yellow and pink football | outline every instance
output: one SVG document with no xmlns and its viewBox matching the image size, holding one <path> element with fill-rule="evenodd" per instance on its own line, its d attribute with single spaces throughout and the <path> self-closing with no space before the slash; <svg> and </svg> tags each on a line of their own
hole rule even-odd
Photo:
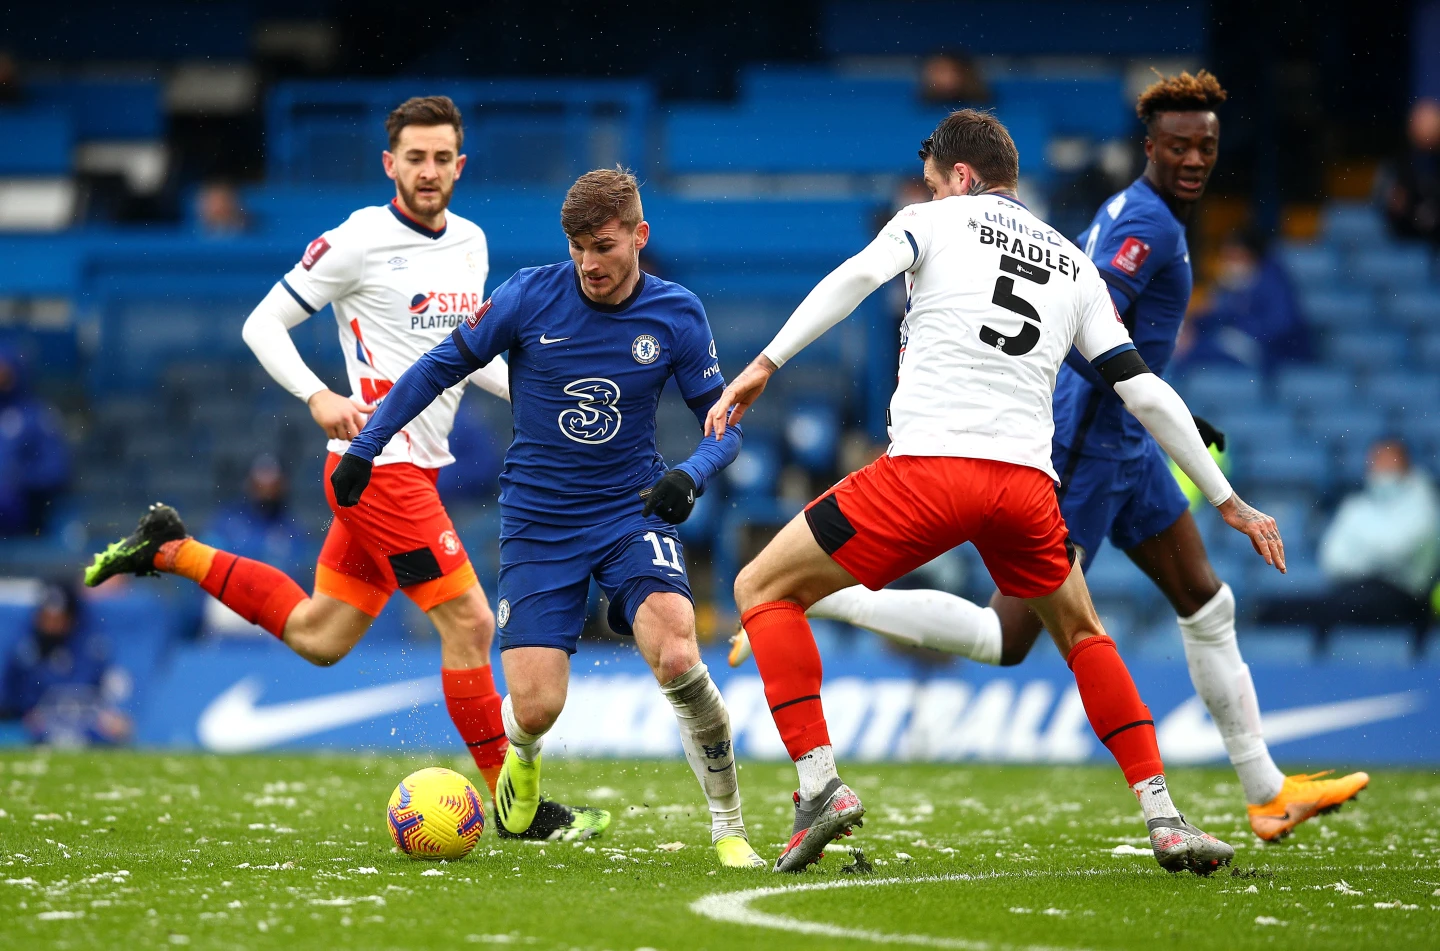
<svg viewBox="0 0 1440 951">
<path fill-rule="evenodd" d="M 399 783 L 391 796 L 387 810 L 387 825 L 399 851 L 416 858 L 453 860 L 464 857 L 473 849 L 484 829 L 485 816 L 481 798 L 475 786 L 460 773 L 442 767 L 430 767 L 414 772 Z"/>
</svg>

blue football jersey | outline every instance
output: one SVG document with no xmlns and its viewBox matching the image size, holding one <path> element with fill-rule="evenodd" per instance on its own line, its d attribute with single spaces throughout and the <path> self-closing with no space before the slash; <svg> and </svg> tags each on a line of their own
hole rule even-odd
<svg viewBox="0 0 1440 951">
<path fill-rule="evenodd" d="M 1142 176 L 1103 205 L 1088 228 L 1076 241 L 1099 270 L 1140 355 L 1152 371 L 1162 375 L 1170 360 L 1192 291 L 1192 274 L 1184 227 L 1149 181 Z M 1054 399 L 1055 442 L 1077 454 L 1117 459 L 1136 459 L 1145 452 L 1151 438 L 1138 420 L 1125 409 L 1122 401 L 1083 358 L 1073 351 L 1058 375 Z"/>
<path fill-rule="evenodd" d="M 688 289 L 644 273 L 633 295 L 617 305 L 597 304 L 584 295 L 572 261 L 519 271 L 494 291 L 492 297 L 451 335 L 463 355 L 478 367 L 503 354 L 508 354 L 514 433 L 500 480 L 502 509 L 507 517 L 555 525 L 594 524 L 640 510 L 639 491 L 652 485 L 666 469 L 655 442 L 657 404 L 667 380 L 674 375 L 681 396 L 693 407 L 717 397 L 724 383 L 711 330 L 701 302 Z"/>
</svg>

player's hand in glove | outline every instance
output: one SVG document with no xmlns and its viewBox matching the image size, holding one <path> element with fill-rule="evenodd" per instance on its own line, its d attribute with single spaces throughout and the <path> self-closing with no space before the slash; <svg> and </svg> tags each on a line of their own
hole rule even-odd
<svg viewBox="0 0 1440 951">
<path fill-rule="evenodd" d="M 370 480 L 373 466 L 372 462 L 352 453 L 345 453 L 329 478 L 335 493 L 337 503 L 343 507 L 352 507 L 357 505 Z"/>
<path fill-rule="evenodd" d="M 1213 446 L 1223 453 L 1226 448 L 1226 437 L 1225 433 L 1203 418 L 1192 414 L 1193 421 L 1206 447 Z"/>
<path fill-rule="evenodd" d="M 642 515 L 658 514 L 668 524 L 680 524 L 687 519 L 694 507 L 696 495 L 694 482 L 688 474 L 678 469 L 670 469 L 651 487 L 638 493 L 645 502 Z"/>
</svg>

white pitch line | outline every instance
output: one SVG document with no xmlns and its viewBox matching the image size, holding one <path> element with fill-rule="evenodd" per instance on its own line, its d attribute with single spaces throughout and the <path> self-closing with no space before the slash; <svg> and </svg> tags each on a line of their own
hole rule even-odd
<svg viewBox="0 0 1440 951">
<path fill-rule="evenodd" d="M 1043 875 L 1051 873 L 992 873 L 981 875 L 957 873 L 932 876 L 846 879 L 802 884 L 755 888 L 706 896 L 696 900 L 689 907 L 693 912 L 716 921 L 775 929 L 795 933 L 860 940 L 883 944 L 900 944 L 968 951 L 998 951 L 1003 948 L 1024 951 L 1082 951 L 1043 945 L 997 944 L 960 938 L 884 932 L 804 920 L 754 910 L 748 906 L 757 899 L 779 895 L 847 888 L 888 886 L 902 884 L 975 881 L 989 879 Z"/>
</svg>

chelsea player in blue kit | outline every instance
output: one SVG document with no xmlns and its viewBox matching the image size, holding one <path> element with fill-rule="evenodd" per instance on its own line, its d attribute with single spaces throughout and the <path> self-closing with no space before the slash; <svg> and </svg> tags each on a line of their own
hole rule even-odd
<svg viewBox="0 0 1440 951">
<path fill-rule="evenodd" d="M 1262 733 L 1257 695 L 1236 641 L 1234 593 L 1215 575 L 1193 516 L 1159 446 L 1088 362 L 1073 349 L 1056 379 L 1052 463 L 1060 478 L 1057 493 L 1063 518 L 1085 566 L 1107 538 L 1155 582 L 1177 612 L 1191 679 L 1219 730 L 1246 795 L 1252 830 L 1263 840 L 1281 839 L 1302 821 L 1349 800 L 1369 782 L 1365 772 L 1332 779 L 1306 775 L 1286 776 L 1274 764 Z M 1214 76 L 1205 71 L 1160 79 L 1140 94 L 1136 112 L 1146 127 L 1146 168 L 1139 179 L 1106 201 L 1077 243 L 1096 265 L 1144 363 L 1158 375 L 1168 366 L 1189 301 L 1193 274 L 1184 230 L 1218 156 L 1219 122 L 1214 110 L 1227 96 Z M 996 594 L 986 609 L 944 592 L 916 590 L 869 590 L 856 585 L 816 602 L 806 614 L 858 624 L 900 641 L 960 654 L 984 663 L 1017 664 L 1029 653 L 1043 626 L 1022 600 Z M 1224 449 L 1224 435 L 1198 416 L 1194 422 L 1207 443 Z M 737 635 L 731 663 L 742 662 L 749 645 L 743 631 Z"/>
<path fill-rule="evenodd" d="M 572 185 L 560 213 L 573 261 L 522 270 L 500 286 L 475 314 L 401 376 L 331 475 L 339 504 L 356 504 L 369 480 L 371 461 L 402 427 L 440 394 L 501 354 L 508 354 L 514 433 L 500 480 L 502 522 L 497 622 L 508 693 L 501 708 L 510 746 L 496 789 L 497 819 L 512 833 L 524 832 L 539 806 L 540 744 L 565 705 L 570 661 L 583 625 L 589 582 L 593 576 L 608 596 L 611 628 L 632 636 L 676 711 L 686 755 L 705 793 L 712 817 L 712 839 L 723 866 L 765 867 L 746 839 L 726 705 L 700 659 L 682 545 L 672 526 L 685 520 L 708 480 L 737 457 L 741 437 L 701 441 L 692 457 L 667 470 L 655 447 L 656 410 L 662 389 L 671 376 L 700 421 L 725 387 L 708 321 L 695 294 L 640 271 L 638 258 L 649 237 L 635 178 L 618 169 L 589 172 Z"/>
</svg>

